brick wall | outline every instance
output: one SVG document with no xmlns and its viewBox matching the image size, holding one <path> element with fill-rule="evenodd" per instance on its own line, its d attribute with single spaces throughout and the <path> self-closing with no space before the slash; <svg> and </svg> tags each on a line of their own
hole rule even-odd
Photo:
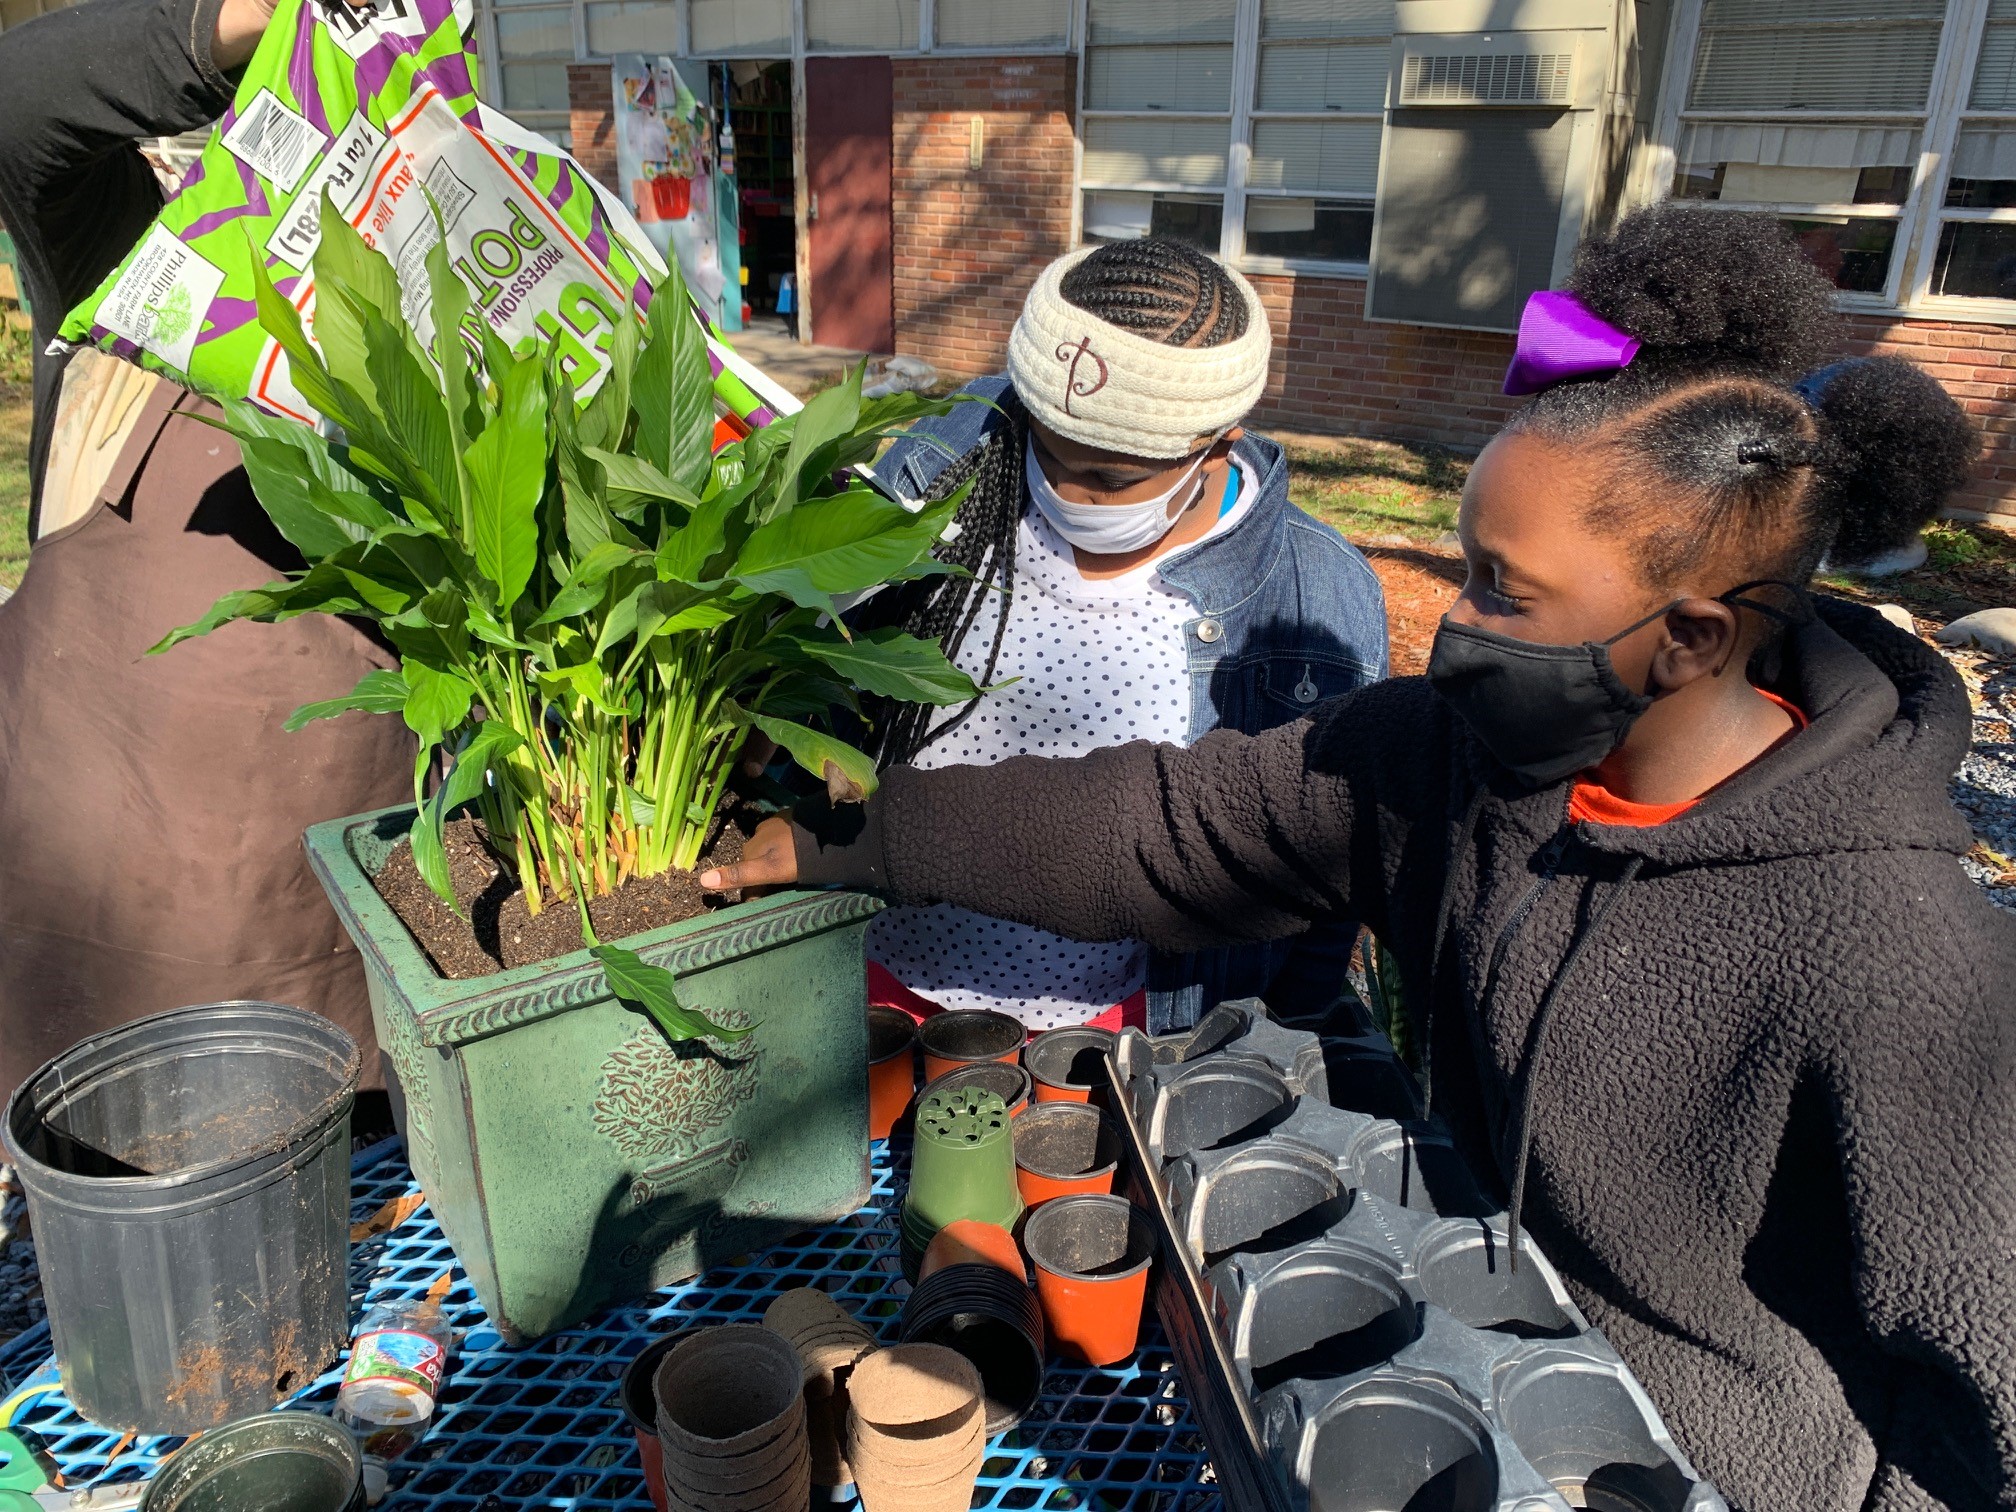
<svg viewBox="0 0 2016 1512">
<path fill-rule="evenodd" d="M 567 66 L 572 151 L 585 170 L 606 186 L 619 189 L 617 174 L 616 132 L 613 111 L 613 70 L 608 63 L 572 63 Z"/>
<path fill-rule="evenodd" d="M 1076 89 L 1073 59 L 1051 56 L 995 58 L 899 58 L 894 61 L 893 194 L 894 305 L 898 352 L 921 356 L 951 373 L 998 371 L 1010 329 L 1036 272 L 1069 247 L 1074 144 L 1072 120 Z M 976 116 L 983 122 L 984 150 L 981 168 L 969 167 L 970 124 Z"/>
<path fill-rule="evenodd" d="M 1363 316 L 1365 284 L 1362 280 L 1318 277 L 1257 276 L 1253 279 L 1276 336 L 1269 382 L 1255 417 L 1262 423 L 1293 429 L 1359 434 L 1474 449 L 1488 441 L 1515 404 L 1499 392 L 1513 343 L 1508 335 L 1367 322 Z"/>
<path fill-rule="evenodd" d="M 2016 329 L 1995 325 L 1963 324 L 1945 321 L 1857 317 L 1850 321 L 1850 350 L 1855 353 L 1896 355 L 1916 362 L 1939 379 L 1984 430 L 1984 450 L 1970 485 L 1953 501 L 1956 508 L 1996 515 L 1999 523 L 2016 525 Z"/>
</svg>

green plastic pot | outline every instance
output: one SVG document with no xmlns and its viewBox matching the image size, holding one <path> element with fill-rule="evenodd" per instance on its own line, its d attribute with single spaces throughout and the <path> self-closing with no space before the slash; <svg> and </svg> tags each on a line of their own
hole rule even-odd
<svg viewBox="0 0 2016 1512">
<path fill-rule="evenodd" d="M 969 1218 L 1012 1230 L 1023 1206 L 1016 1180 L 1010 1115 L 1000 1095 L 976 1087 L 935 1092 L 921 1102 L 916 1116 L 911 1179 L 900 1223 L 906 1248 L 919 1256 L 938 1231 L 953 1222 Z"/>
<path fill-rule="evenodd" d="M 317 825 L 305 837 L 311 863 L 364 960 L 378 1041 L 390 1063 L 395 1115 L 414 1171 L 493 1323 L 513 1343 L 561 1329 L 606 1304 L 693 1277 L 712 1265 L 855 1211 L 869 1193 L 864 928 L 881 904 L 861 893 L 786 892 L 629 937 L 619 943 L 676 974 L 681 1001 L 721 1023 L 754 1028 L 743 1041 L 669 1043 L 650 1020 L 614 999 L 601 966 L 585 951 L 471 980 L 443 979 L 371 883 L 413 820 L 408 807 Z"/>
</svg>

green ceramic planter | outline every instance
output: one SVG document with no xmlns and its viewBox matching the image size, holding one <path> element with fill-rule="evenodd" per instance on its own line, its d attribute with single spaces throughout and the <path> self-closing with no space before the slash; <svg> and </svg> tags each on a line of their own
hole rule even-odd
<svg viewBox="0 0 2016 1512">
<path fill-rule="evenodd" d="M 493 1323 L 512 1341 L 562 1329 L 606 1303 L 652 1290 L 856 1209 L 869 1192 L 863 931 L 881 904 L 861 894 L 791 891 L 631 937 L 620 943 L 676 974 L 682 1000 L 722 1023 L 755 1025 L 755 1033 L 731 1046 L 669 1043 L 647 1018 L 622 1006 L 587 951 L 473 980 L 443 979 L 370 882 L 412 822 L 410 807 L 316 825 L 305 838 L 312 865 L 364 959 L 377 1035 L 396 1075 L 395 1108 L 413 1169 Z"/>
</svg>

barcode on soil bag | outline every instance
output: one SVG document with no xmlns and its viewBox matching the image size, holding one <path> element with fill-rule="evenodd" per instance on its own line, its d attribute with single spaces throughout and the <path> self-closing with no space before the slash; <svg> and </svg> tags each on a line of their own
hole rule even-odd
<svg viewBox="0 0 2016 1512">
<path fill-rule="evenodd" d="M 292 194 L 328 144 L 328 137 L 301 115 L 283 105 L 271 91 L 261 90 L 221 139 L 222 145 L 280 192 Z"/>
</svg>

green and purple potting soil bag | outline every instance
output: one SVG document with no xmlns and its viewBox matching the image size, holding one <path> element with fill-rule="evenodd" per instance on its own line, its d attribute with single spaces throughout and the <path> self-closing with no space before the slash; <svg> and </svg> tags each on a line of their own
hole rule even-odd
<svg viewBox="0 0 2016 1512">
<path fill-rule="evenodd" d="M 319 417 L 290 381 L 287 359 L 257 321 L 252 258 L 261 258 L 277 289 L 313 323 L 313 267 L 325 189 L 334 205 L 398 270 L 407 319 L 425 349 L 433 349 L 432 314 L 423 260 L 444 229 L 453 265 L 470 290 L 473 309 L 513 348 L 539 333 L 556 341 L 575 389 L 584 395 L 600 384 L 613 324 L 649 302 L 655 254 L 627 210 L 568 155 L 477 101 L 470 0 L 383 0 L 373 9 L 355 9 L 340 0 L 281 0 L 228 112 L 153 226 L 125 260 L 66 320 L 61 336 L 138 362 L 212 397 L 249 399 L 270 411 L 312 423 Z M 715 343 L 723 408 L 760 425 L 770 414 L 735 374 L 764 382 Z"/>
</svg>

